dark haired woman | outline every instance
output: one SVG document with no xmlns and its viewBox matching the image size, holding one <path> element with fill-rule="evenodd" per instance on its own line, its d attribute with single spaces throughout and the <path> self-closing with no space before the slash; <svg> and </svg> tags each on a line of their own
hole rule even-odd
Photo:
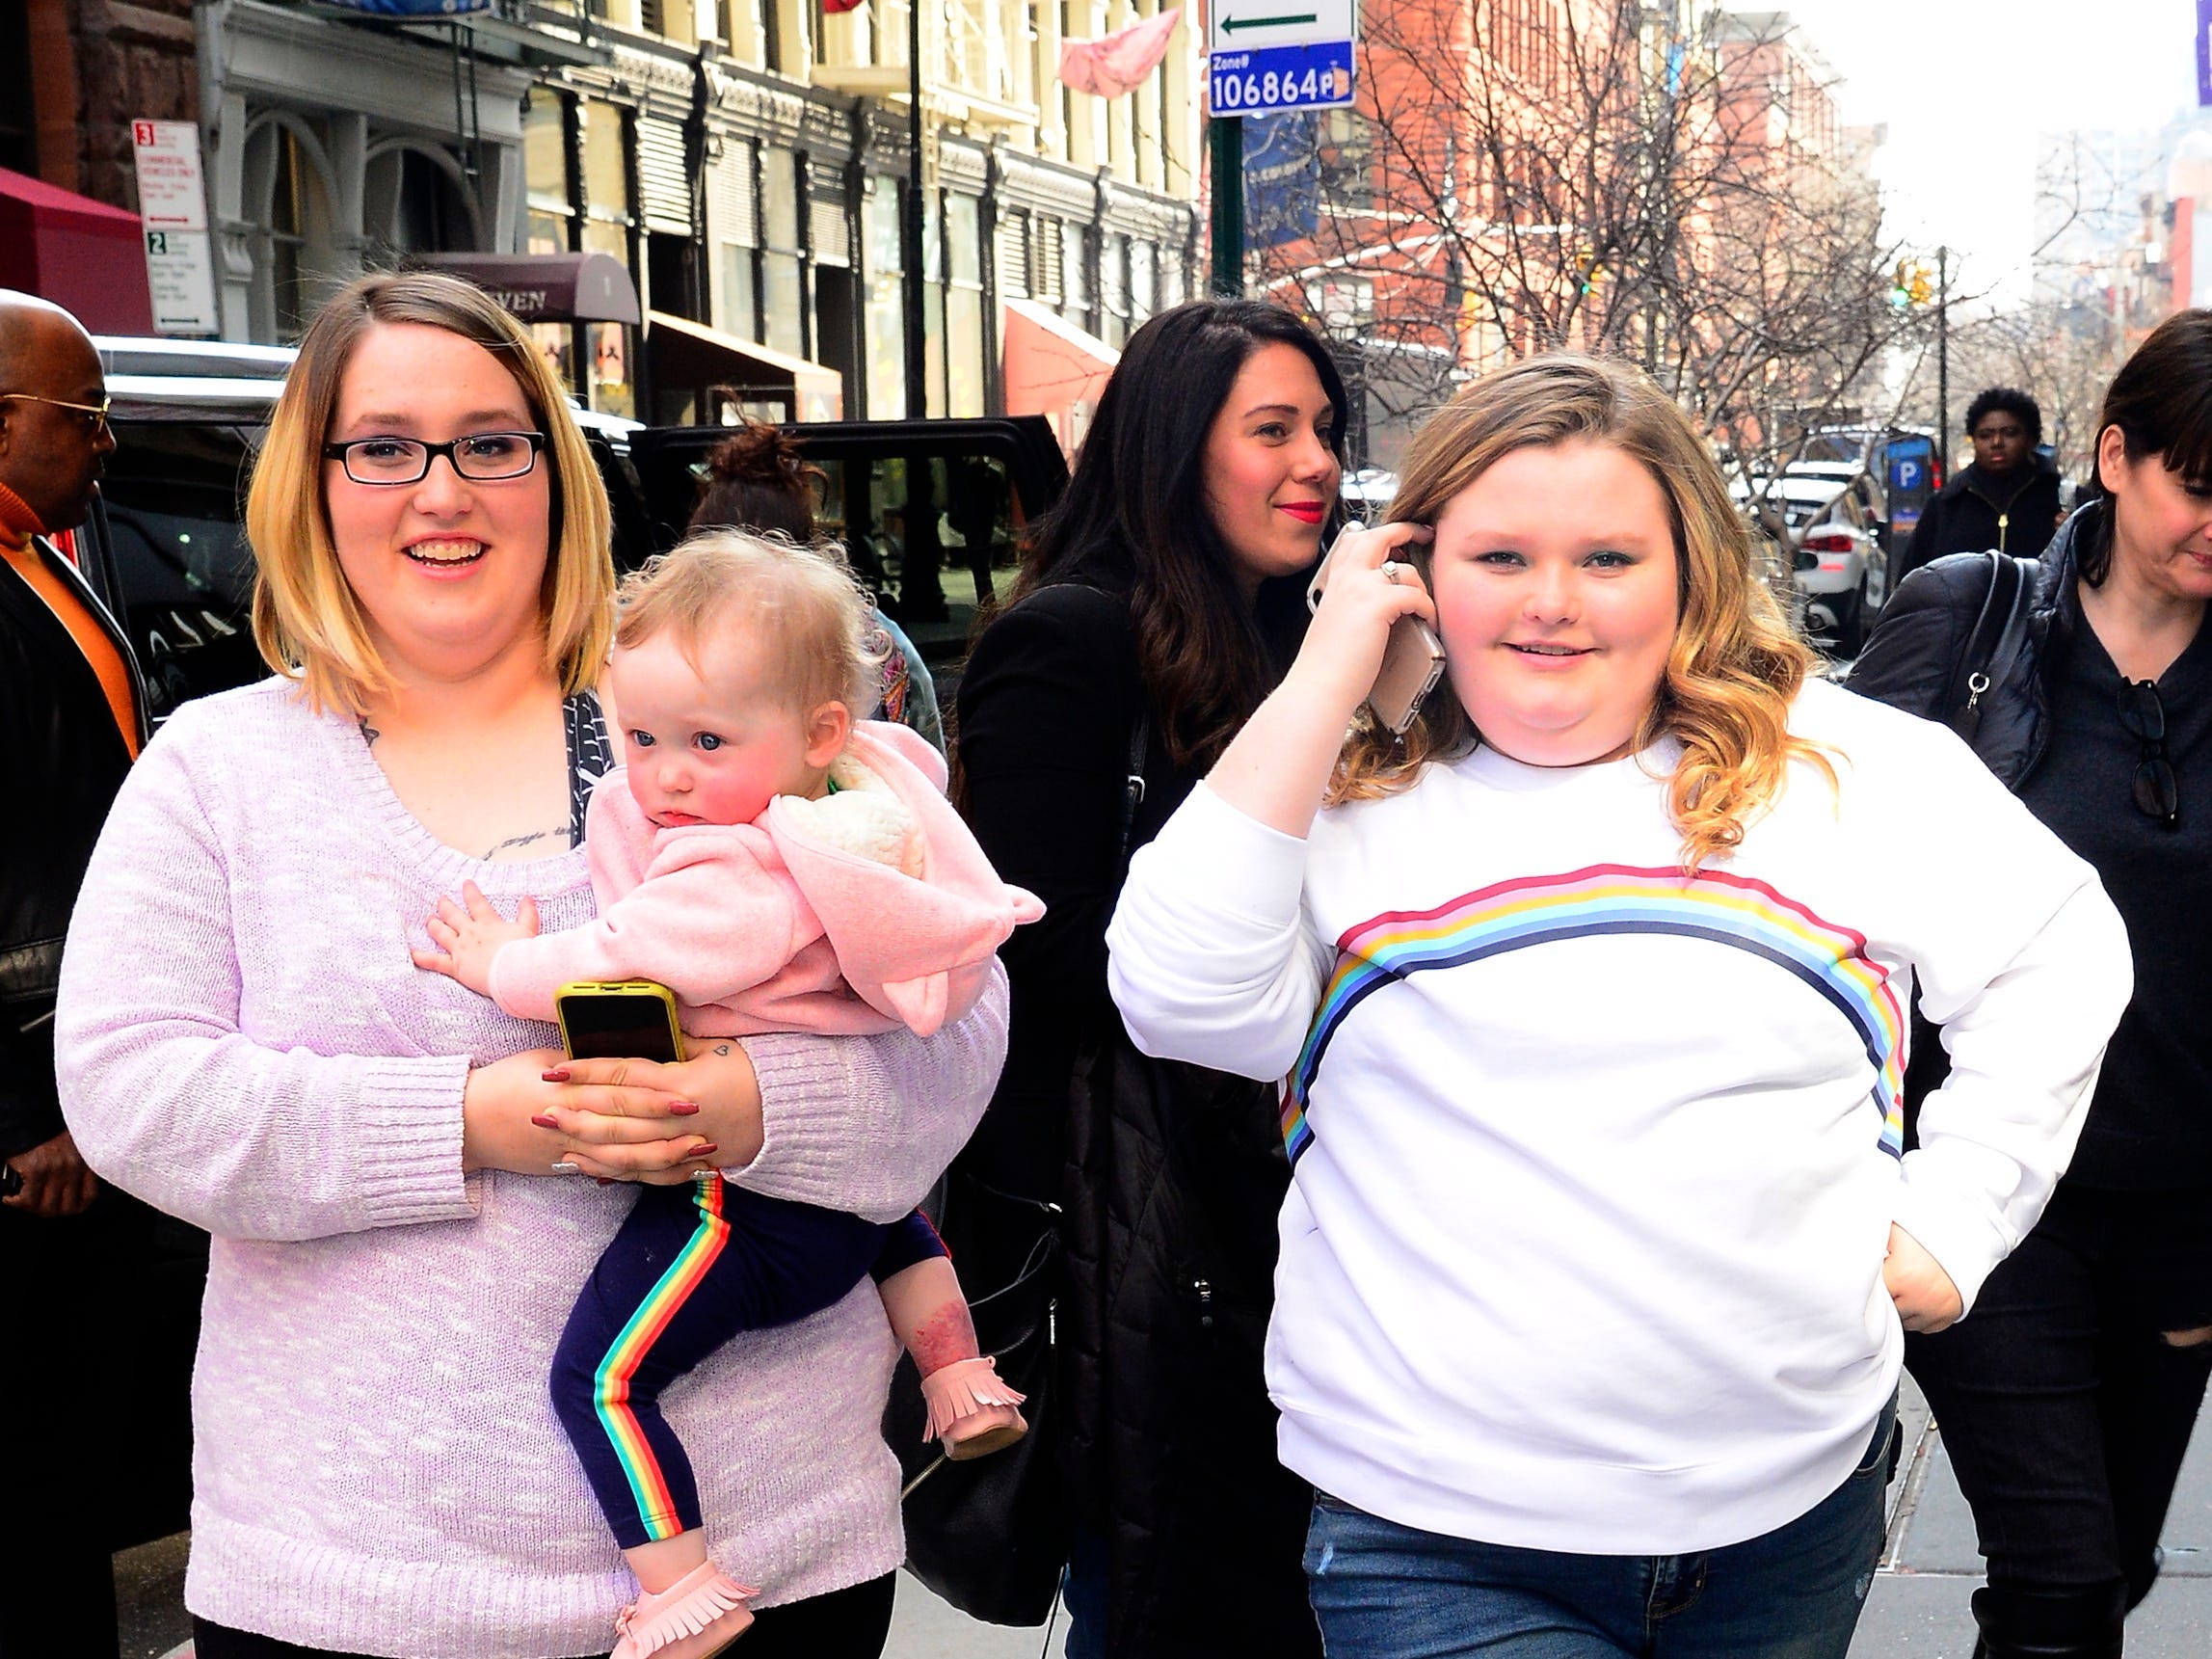
<svg viewBox="0 0 2212 1659">
<path fill-rule="evenodd" d="M 2212 572 L 2212 310 L 2190 310 L 2158 328 L 2115 377 L 2098 421 L 2095 496 L 2073 514 L 2039 562 L 2028 650 L 1985 692 L 1976 746 L 1994 773 L 2097 872 L 2127 924 L 2136 967 L 2134 996 L 2112 1039 L 2077 1151 L 2039 1226 L 1987 1281 L 1971 1318 L 1940 1335 L 1908 1337 L 1908 1364 L 1930 1397 L 1977 1524 L 1990 1580 L 1973 1603 L 1986 1655 L 2106 1659 L 2120 1652 L 2123 1615 L 2149 1592 L 2158 1569 L 2157 1540 L 2212 1363 L 2212 635 L 2203 627 Z M 1989 591 L 1991 564 L 1982 554 L 1941 559 L 1902 586 L 1851 678 L 1853 689 L 1935 718 Z"/>
<path fill-rule="evenodd" d="M 707 453 L 700 499 L 686 527 L 689 532 L 719 528 L 754 529 L 783 534 L 802 547 L 817 541 L 816 503 L 825 473 L 805 459 L 799 441 L 779 427 L 763 422 L 746 423 Z M 943 752 L 945 737 L 933 679 L 914 642 L 878 606 L 874 619 L 893 647 L 884 663 L 881 700 L 873 717 L 907 725 Z"/>
<path fill-rule="evenodd" d="M 965 1155 L 948 1206 L 948 1233 L 978 1285 L 1006 1282 L 1016 1262 L 987 1260 L 990 1237 L 964 1238 L 963 1217 L 988 1217 L 992 1192 L 1065 1201 L 1073 1286 L 1060 1317 L 1073 1352 L 1064 1441 L 1079 1527 L 1069 1579 L 1070 1655 L 1319 1654 L 1299 1565 L 1309 1492 L 1278 1466 L 1261 1363 L 1275 1250 L 1275 1217 L 1289 1178 L 1269 1090 L 1199 1068 L 1176 1068 L 1170 1108 L 1090 1082 L 1074 1090 L 1089 1107 L 1071 1115 L 1071 1083 L 1120 1029 L 1106 991 L 1105 935 L 1133 848 L 1153 837 L 1278 679 L 1303 629 L 1300 575 L 1316 562 L 1336 503 L 1346 396 L 1320 343 L 1285 311 L 1258 303 L 1206 299 L 1161 313 L 1133 334 L 1105 392 L 1065 499 L 1039 526 L 1011 604 L 981 633 L 960 685 L 956 736 L 969 817 L 995 865 L 1046 900 L 1048 916 L 1004 951 L 1016 1008 L 1009 1060 L 986 1121 Z M 1144 782 L 1132 819 L 1127 809 L 1133 769 Z"/>
</svg>

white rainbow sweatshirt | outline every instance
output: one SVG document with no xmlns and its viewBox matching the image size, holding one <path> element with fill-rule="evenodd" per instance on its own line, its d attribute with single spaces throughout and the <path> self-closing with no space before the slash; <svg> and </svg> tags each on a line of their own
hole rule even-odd
<svg viewBox="0 0 2212 1659">
<path fill-rule="evenodd" d="M 1262 826 L 1201 787 L 1134 863 L 1109 933 L 1111 990 L 1140 1048 L 1256 1078 L 1282 1079 L 1294 1181 L 1284 1209 L 1267 1369 L 1285 1464 L 1336 1497 L 1404 1525 L 1506 1545 L 1586 1553 L 1684 1553 L 1748 1539 L 1803 1514 L 1848 1476 L 1899 1377 L 1903 1337 L 1880 1276 L 1893 1219 L 1935 1255 L 1967 1299 L 2034 1223 L 2073 1149 L 2104 1047 L 2132 988 L 2126 932 L 2092 870 L 2030 816 L 1949 731 L 1817 682 L 1799 696 L 1792 728 L 1831 754 L 1840 789 L 1803 763 L 1733 856 L 1684 877 L 1665 798 L 1672 743 L 1620 763 L 1546 770 L 1482 749 L 1394 797 L 1324 811 L 1305 842 Z M 1919 1149 L 1900 1159 L 1897 1098 L 1914 977 L 1954 1056 L 1950 1084 L 1922 1110 Z"/>
</svg>

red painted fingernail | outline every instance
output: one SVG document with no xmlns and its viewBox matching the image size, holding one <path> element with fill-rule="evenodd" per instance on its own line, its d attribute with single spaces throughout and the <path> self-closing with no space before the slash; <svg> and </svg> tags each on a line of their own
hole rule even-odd
<svg viewBox="0 0 2212 1659">
<path fill-rule="evenodd" d="M 567 1068 L 557 1067 L 546 1070 L 542 1073 L 542 1081 L 548 1083 L 564 1083 L 570 1081 L 571 1073 Z"/>
<path fill-rule="evenodd" d="M 684 1116 L 697 1114 L 701 1109 L 697 1103 L 686 1101 L 679 1101 L 671 1104 L 669 1110 L 672 1115 Z"/>
<path fill-rule="evenodd" d="M 598 1177 L 595 1179 L 598 1185 L 604 1187 L 615 1184 L 611 1178 Z"/>
<path fill-rule="evenodd" d="M 690 1156 L 697 1158 L 708 1157 L 718 1151 L 718 1143 L 707 1142 L 696 1148 Z"/>
<path fill-rule="evenodd" d="M 548 1129 L 556 1129 L 560 1126 L 554 1118 L 546 1114 L 534 1114 L 531 1120 L 537 1126 Z"/>
</svg>

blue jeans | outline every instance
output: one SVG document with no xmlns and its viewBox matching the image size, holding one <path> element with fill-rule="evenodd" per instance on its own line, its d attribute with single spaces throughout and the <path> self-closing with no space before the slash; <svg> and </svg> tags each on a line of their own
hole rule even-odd
<svg viewBox="0 0 2212 1659">
<path fill-rule="evenodd" d="M 1884 1535 L 1883 1499 L 1895 1429 L 1894 1409 L 1884 1410 L 1857 1469 L 1813 1510 L 1778 1529 L 1740 1543 L 1695 1554 L 1659 1557 L 1582 1555 L 1495 1545 L 1429 1533 L 1382 1519 L 1325 1496 L 1317 1499 L 1305 1559 L 1311 1596 L 1330 1659 L 1451 1659 L 1475 1654 L 1498 1659 L 1844 1659 L 1879 1556 Z"/>
</svg>

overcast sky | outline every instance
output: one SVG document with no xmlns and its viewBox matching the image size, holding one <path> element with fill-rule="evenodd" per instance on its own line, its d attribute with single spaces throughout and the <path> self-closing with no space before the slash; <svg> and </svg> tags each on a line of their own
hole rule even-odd
<svg viewBox="0 0 2212 1659">
<path fill-rule="evenodd" d="M 2035 134 L 2073 128 L 2156 129 L 2195 107 L 2194 0 L 1781 0 L 1844 81 L 1839 101 L 1847 123 L 1887 122 L 1889 142 L 1875 163 L 1891 203 L 1891 234 L 1968 254 L 1966 285 L 1975 289 L 2022 280 L 2033 244 Z"/>
</svg>

